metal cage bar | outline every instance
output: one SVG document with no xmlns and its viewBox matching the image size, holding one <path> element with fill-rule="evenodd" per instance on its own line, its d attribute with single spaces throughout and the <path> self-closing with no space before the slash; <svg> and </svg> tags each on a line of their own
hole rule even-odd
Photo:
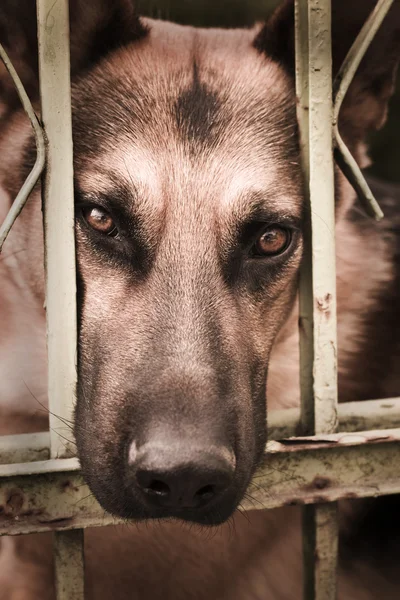
<svg viewBox="0 0 400 600">
<path fill-rule="evenodd" d="M 83 600 L 85 584 L 84 571 L 83 549 L 84 545 L 84 534 L 82 529 L 55 532 L 55 581 L 57 600 Z"/>
<path fill-rule="evenodd" d="M 343 434 L 344 433 L 288 439 L 283 442 L 270 441 L 250 488 L 251 497 L 245 498 L 241 505 L 245 509 L 268 509 L 286 506 L 334 502 L 341 498 L 366 498 L 400 493 L 400 429 Z M 71 458 L 0 466 L 0 506 L 4 507 L 0 524 L 0 534 L 12 535 L 116 524 L 117 520 L 104 512 L 85 485 L 76 458 Z"/>
<path fill-rule="evenodd" d="M 45 141 L 43 131 L 35 113 L 32 105 L 20 79 L 2 45 L 0 43 L 0 57 L 9 73 L 14 83 L 20 100 L 25 112 L 29 118 L 34 134 L 37 154 L 35 162 L 32 169 L 18 193 L 6 217 L 0 227 L 0 253 L 7 237 L 14 223 L 24 206 L 29 196 L 40 177 L 45 167 Z"/>
<path fill-rule="evenodd" d="M 43 185 L 46 281 L 46 304 L 48 359 L 48 391 L 50 415 L 51 456 L 57 458 L 75 455 L 75 444 L 68 439 L 71 432 L 69 425 L 72 421 L 77 378 L 76 363 L 77 336 L 74 219 L 74 205 L 70 78 L 68 0 L 37 0 L 38 14 L 39 70 L 42 118 L 47 140 L 47 162 Z"/>
<path fill-rule="evenodd" d="M 76 361 L 77 339 L 75 245 L 72 126 L 70 75 L 69 18 L 68 0 L 38 0 L 37 8 L 40 90 L 42 119 L 47 139 L 47 161 L 42 191 L 44 203 L 47 338 L 48 354 L 48 385 L 50 436 L 50 453 L 52 458 L 61 458 L 75 455 L 75 445 L 72 437 L 72 424 L 77 378 Z M 56 593 L 58 600 L 84 600 L 83 545 L 83 532 L 59 532 L 54 536 Z"/>
<path fill-rule="evenodd" d="M 383 217 L 383 213 L 372 193 L 357 163 L 345 144 L 339 132 L 338 117 L 343 100 L 353 79 L 357 69 L 363 57 L 394 1 L 395 0 L 379 0 L 365 23 L 347 55 L 335 79 L 334 88 L 333 131 L 335 142 L 335 152 L 336 160 L 342 171 L 353 186 L 367 213 L 378 221 Z"/>
<path fill-rule="evenodd" d="M 400 398 L 389 398 L 383 399 L 343 403 L 338 406 L 339 429 L 341 433 L 359 432 L 400 428 Z M 50 456 L 50 437 L 48 431 L 39 433 L 10 435 L 0 436 L 0 465 L 5 465 L 48 460 Z M 298 435 L 300 429 L 300 411 L 296 408 L 273 411 L 268 415 L 268 440 L 282 440 Z"/>
<path fill-rule="evenodd" d="M 301 429 L 308 434 L 322 434 L 335 432 L 337 425 L 337 363 L 335 237 L 334 185 L 334 171 L 332 137 L 332 66 L 331 43 L 331 9 L 330 0 L 296 0 L 295 22 L 296 38 L 296 79 L 298 118 L 307 207 L 306 218 L 305 254 L 300 283 L 300 319 Z M 308 600 L 335 600 L 336 588 L 338 521 L 336 506 L 314 505 L 303 509 L 303 578 L 304 598 Z"/>
</svg>

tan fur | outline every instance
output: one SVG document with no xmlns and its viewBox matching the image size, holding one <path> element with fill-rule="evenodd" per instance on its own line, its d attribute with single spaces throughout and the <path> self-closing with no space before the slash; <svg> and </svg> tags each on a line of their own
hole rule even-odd
<svg viewBox="0 0 400 600">
<path fill-rule="evenodd" d="M 233 521 L 214 532 L 202 532 L 184 525 L 145 525 L 94 530 L 86 533 L 87 574 L 90 600 L 128 600 L 147 598 L 154 600 L 209 600 L 225 600 L 299 600 L 301 587 L 301 549 L 298 508 L 258 511 L 235 516 Z M 339 229 L 338 281 L 340 346 L 346 350 L 359 326 L 359 307 L 390 274 L 384 260 L 379 262 L 376 248 L 367 240 L 355 240 L 350 227 L 343 223 Z M 0 556 L 8 568 L 1 571 L 4 582 L 0 587 L 0 600 L 53 600 L 51 579 L 52 571 L 46 566 L 51 559 L 51 545 L 43 545 L 44 535 L 36 538 L 22 538 L 3 542 Z M 294 315 L 281 333 L 271 358 L 269 383 L 270 409 L 294 406 L 298 403 L 298 363 L 296 319 Z M 354 568 L 351 574 L 342 574 L 340 599 L 375 600 L 378 596 L 388 600 L 398 598 L 397 585 L 385 580 L 370 568 L 360 565 L 360 574 Z M 20 338 L 22 329 L 11 323 L 20 324 L 28 318 L 27 308 L 22 304 L 8 308 L 5 316 L 13 343 Z M 45 361 L 40 359 L 32 342 L 29 364 L 39 380 L 46 381 Z M 41 411 L 31 394 L 20 386 L 19 390 L 32 411 Z M 375 281 L 365 280 L 363 273 L 367 265 L 374 265 L 377 275 Z M 26 383 L 36 396 L 38 388 L 25 371 Z M 33 334 L 32 340 L 44 340 L 44 321 L 41 332 Z M 2 433 L 18 430 L 9 416 L 10 425 Z M 9 376 L 19 363 L 14 360 L 9 363 Z M 2 307 L 10 293 L 2 288 Z M 377 245 L 384 257 L 385 249 L 378 238 Z M 24 428 L 33 423 L 31 418 L 24 424 Z M 3 386 L 7 383 L 7 377 L 2 376 Z M 2 261 L 0 265 L 3 274 L 5 269 Z M 39 555 L 33 549 L 41 547 Z M 18 243 L 14 234 L 13 245 Z M 14 372 L 13 378 L 22 377 Z M 38 429 L 44 426 L 41 419 Z M 37 325 L 37 318 L 30 319 Z"/>
</svg>

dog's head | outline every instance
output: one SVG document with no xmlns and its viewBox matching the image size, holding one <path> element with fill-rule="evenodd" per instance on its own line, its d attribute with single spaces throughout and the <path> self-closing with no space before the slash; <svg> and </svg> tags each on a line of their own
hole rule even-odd
<svg viewBox="0 0 400 600">
<path fill-rule="evenodd" d="M 264 448 L 266 436 L 266 381 L 269 357 L 275 337 L 293 307 L 302 252 L 303 199 L 293 77 L 293 6 L 287 2 L 264 27 L 241 31 L 199 30 L 156 21 L 140 21 L 134 14 L 129 1 L 119 1 L 110 8 L 99 0 L 97 9 L 72 2 L 73 110 L 79 305 L 79 379 L 75 431 L 84 476 L 99 502 L 113 514 L 137 518 L 172 516 L 204 523 L 225 521 L 240 502 Z M 394 64 L 390 57 L 383 66 L 375 49 L 355 80 L 345 108 L 344 134 L 356 152 L 368 129 L 378 126 L 384 118 Z M 335 54 L 336 63 L 342 59 L 358 26 L 343 34 L 343 23 L 336 19 L 341 41 Z M 4 87 L 9 109 L 13 111 L 12 92 Z"/>
</svg>

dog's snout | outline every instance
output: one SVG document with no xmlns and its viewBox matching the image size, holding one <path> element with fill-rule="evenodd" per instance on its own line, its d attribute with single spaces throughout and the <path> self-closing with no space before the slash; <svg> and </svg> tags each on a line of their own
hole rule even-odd
<svg viewBox="0 0 400 600">
<path fill-rule="evenodd" d="M 180 514 L 185 511 L 199 510 L 217 501 L 232 484 L 235 468 L 234 454 L 224 447 L 214 446 L 197 447 L 190 438 L 186 443 L 171 443 L 154 440 L 146 443 L 138 450 L 133 442 L 130 452 L 129 468 L 133 477 L 133 483 L 146 505 L 150 508 L 166 509 L 172 513 Z"/>
</svg>

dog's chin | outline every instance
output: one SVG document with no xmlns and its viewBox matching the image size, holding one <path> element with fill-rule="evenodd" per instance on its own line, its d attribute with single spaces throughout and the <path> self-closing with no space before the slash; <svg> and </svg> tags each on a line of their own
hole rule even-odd
<svg viewBox="0 0 400 600">
<path fill-rule="evenodd" d="M 195 511 L 190 512 L 186 510 L 166 511 L 153 511 L 148 513 L 147 515 L 142 512 L 140 514 L 135 511 L 127 511 L 123 518 L 126 520 L 131 520 L 137 522 L 144 521 L 149 522 L 153 521 L 162 522 L 176 522 L 196 524 L 203 527 L 212 527 L 219 526 L 228 521 L 237 508 L 233 508 L 232 510 L 216 511 L 211 510 L 200 513 Z"/>
<path fill-rule="evenodd" d="M 121 494 L 118 498 L 112 498 L 99 494 L 95 494 L 97 500 L 103 509 L 112 515 L 120 519 L 138 522 L 155 520 L 160 521 L 178 521 L 196 524 L 207 527 L 222 525 L 232 516 L 237 509 L 242 495 L 236 495 L 211 504 L 212 505 L 206 507 L 193 509 L 189 508 L 173 509 L 169 507 L 160 507 L 154 506 L 150 507 L 144 503 L 131 498 L 122 498 Z"/>
</svg>

